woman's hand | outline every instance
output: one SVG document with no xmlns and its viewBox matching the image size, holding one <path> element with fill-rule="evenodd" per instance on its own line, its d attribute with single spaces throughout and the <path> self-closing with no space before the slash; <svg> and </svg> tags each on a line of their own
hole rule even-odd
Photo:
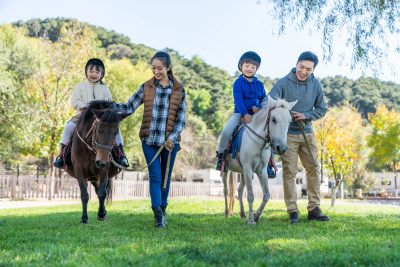
<svg viewBox="0 0 400 267">
<path fill-rule="evenodd" d="M 167 139 L 165 142 L 165 144 L 169 149 L 173 149 L 174 147 L 174 143 L 171 139 Z"/>
<path fill-rule="evenodd" d="M 246 123 L 250 123 L 252 119 L 252 116 L 250 114 L 246 114 L 244 118 Z"/>
<path fill-rule="evenodd" d="M 256 107 L 252 107 L 252 111 L 255 113 L 256 113 L 261 109 L 257 107 Z"/>
</svg>

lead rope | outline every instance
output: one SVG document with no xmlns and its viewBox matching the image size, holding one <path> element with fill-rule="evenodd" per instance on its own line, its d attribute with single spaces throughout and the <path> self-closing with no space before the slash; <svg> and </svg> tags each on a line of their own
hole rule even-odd
<svg viewBox="0 0 400 267">
<path fill-rule="evenodd" d="M 171 155 L 173 148 L 169 148 L 166 144 L 167 141 L 164 142 L 164 143 L 159 149 L 156 154 L 153 158 L 149 164 L 141 168 L 136 170 L 132 169 L 129 169 L 119 164 L 110 156 L 110 161 L 117 167 L 126 171 L 139 171 L 144 169 L 151 165 L 154 161 L 159 155 L 164 148 L 169 151 L 168 155 L 166 171 L 164 179 L 163 188 L 164 192 L 166 189 L 167 184 L 170 165 L 170 161 Z"/>
<path fill-rule="evenodd" d="M 313 163 L 314 167 L 317 167 L 317 164 L 315 158 L 314 158 L 312 153 L 304 131 L 305 124 L 304 124 L 303 120 L 298 120 L 295 122 L 297 122 L 299 126 L 301 131 L 307 147 L 307 149 L 311 158 L 313 159 Z"/>
</svg>

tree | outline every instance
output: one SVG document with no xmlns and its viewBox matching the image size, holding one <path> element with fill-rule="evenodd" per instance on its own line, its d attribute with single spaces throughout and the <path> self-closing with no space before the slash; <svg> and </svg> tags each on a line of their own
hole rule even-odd
<svg viewBox="0 0 400 267">
<path fill-rule="evenodd" d="M 9 163 L 20 162 L 21 154 L 26 154 L 24 150 L 24 145 L 27 138 L 24 126 L 29 125 L 30 121 L 30 112 L 24 108 L 29 105 L 29 98 L 23 85 L 23 80 L 30 78 L 34 71 L 32 64 L 34 54 L 31 48 L 31 43 L 24 35 L 22 29 L 15 28 L 10 25 L 2 25 L 0 28 L 0 127 L 1 131 L 0 138 L 0 158 Z"/>
<path fill-rule="evenodd" d="M 334 184 L 332 190 L 332 200 L 331 204 L 333 207 L 335 203 L 336 193 L 337 189 L 345 179 L 349 183 L 352 179 L 351 175 L 356 162 L 360 160 L 361 156 L 360 152 L 362 148 L 364 131 L 362 124 L 362 118 L 355 108 L 348 104 L 340 107 L 332 107 L 324 118 L 316 122 L 316 140 L 321 150 L 320 151 L 321 162 L 330 175 L 330 176 L 334 178 Z"/>
<path fill-rule="evenodd" d="M 66 123 L 74 114 L 69 101 L 72 91 L 78 83 L 85 80 L 84 71 L 84 67 L 86 62 L 89 57 L 93 57 L 97 55 L 96 48 L 92 32 L 75 20 L 65 24 L 61 27 L 58 40 L 54 43 L 46 37 L 46 35 L 31 39 L 33 48 L 36 56 L 31 64 L 34 66 L 35 71 L 31 78 L 24 80 L 24 86 L 29 99 L 29 105 L 24 107 L 30 114 L 30 119 L 29 123 L 24 130 L 28 136 L 32 137 L 31 144 L 27 144 L 27 149 L 32 155 L 49 158 L 50 163 L 54 161 L 56 150 L 61 137 L 62 131 Z"/>
<path fill-rule="evenodd" d="M 369 114 L 369 119 L 373 127 L 372 133 L 368 138 L 368 144 L 372 149 L 370 156 L 376 160 L 378 164 L 383 165 L 389 163 L 391 163 L 394 174 L 395 190 L 395 195 L 398 196 L 397 179 L 397 166 L 400 159 L 400 114 L 391 109 L 390 111 L 385 105 L 379 105 L 375 114 Z"/>
<path fill-rule="evenodd" d="M 295 24 L 297 29 L 303 30 L 308 28 L 311 32 L 316 30 L 322 32 L 322 46 L 324 59 L 330 60 L 333 54 L 334 40 L 345 37 L 347 38 L 346 45 L 351 48 L 352 52 L 351 68 L 359 67 L 364 70 L 369 66 L 375 73 L 379 73 L 382 63 L 386 63 L 386 59 L 390 50 L 394 47 L 396 52 L 400 53 L 399 43 L 394 45 L 389 37 L 398 37 L 400 33 L 399 25 L 400 19 L 400 2 L 397 0 L 358 0 L 336 1 L 321 0 L 317 1 L 311 0 L 270 0 L 273 4 L 273 10 L 274 18 L 279 21 L 279 34 L 285 32 L 287 24 Z"/>
</svg>

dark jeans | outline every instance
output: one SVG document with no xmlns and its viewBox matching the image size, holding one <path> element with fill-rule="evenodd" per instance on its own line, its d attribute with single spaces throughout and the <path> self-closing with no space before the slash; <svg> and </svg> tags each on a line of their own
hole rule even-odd
<svg viewBox="0 0 400 267">
<path fill-rule="evenodd" d="M 173 167 L 177 152 L 180 148 L 180 145 L 176 145 L 172 151 L 170 161 L 170 165 L 166 190 L 163 190 L 163 187 L 169 151 L 164 148 L 162 151 L 148 168 L 149 172 L 150 192 L 152 207 L 154 208 L 162 206 L 167 206 L 167 200 L 169 192 L 170 183 L 171 175 Z M 145 156 L 147 164 L 151 161 L 159 149 L 159 146 L 150 146 L 144 143 L 142 143 L 143 152 Z"/>
</svg>

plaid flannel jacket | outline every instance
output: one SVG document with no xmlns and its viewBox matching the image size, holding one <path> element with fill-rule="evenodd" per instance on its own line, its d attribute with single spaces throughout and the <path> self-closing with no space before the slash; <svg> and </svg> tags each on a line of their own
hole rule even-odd
<svg viewBox="0 0 400 267">
<path fill-rule="evenodd" d="M 156 92 L 153 107 L 149 135 L 140 139 L 141 141 L 148 145 L 161 146 L 165 141 L 166 127 L 169 108 L 169 100 L 173 84 L 171 80 L 170 83 L 167 87 L 162 87 L 160 83 L 156 79 Z M 184 128 L 186 119 L 185 114 L 186 105 L 185 104 L 185 92 L 183 88 L 181 100 L 178 110 L 177 116 L 173 130 L 167 138 L 170 139 L 176 144 L 180 143 L 177 140 Z M 143 84 L 136 93 L 135 93 L 129 98 L 128 103 L 117 103 L 115 104 L 119 114 L 133 114 L 138 107 L 143 103 Z"/>
</svg>

